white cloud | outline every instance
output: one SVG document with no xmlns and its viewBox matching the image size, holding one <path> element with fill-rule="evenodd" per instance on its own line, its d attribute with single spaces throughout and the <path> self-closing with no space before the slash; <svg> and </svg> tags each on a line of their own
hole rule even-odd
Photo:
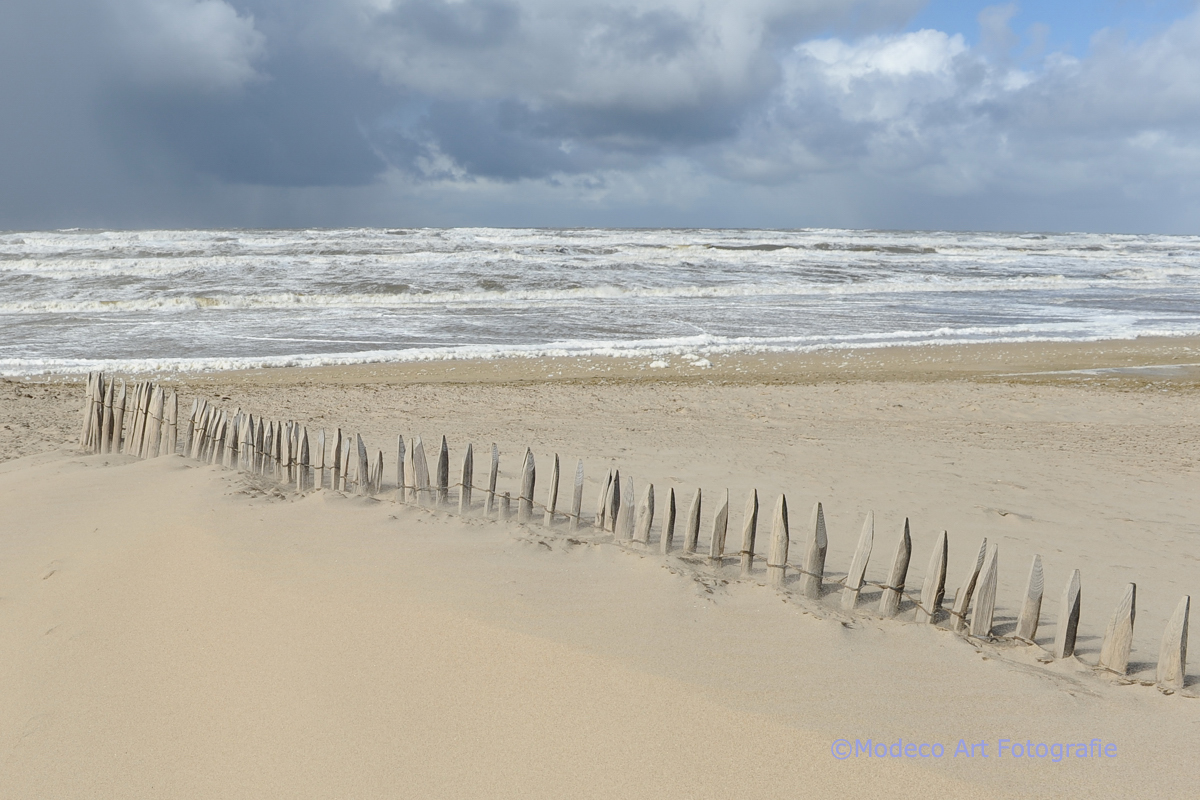
<svg viewBox="0 0 1200 800">
<path fill-rule="evenodd" d="M 145 85 L 213 91 L 236 89 L 260 76 L 254 64 L 265 54 L 265 37 L 256 29 L 253 16 L 242 16 L 224 0 L 119 0 L 111 6 L 112 21 L 117 31 L 112 46 L 118 58 L 135 82 Z"/>
</svg>

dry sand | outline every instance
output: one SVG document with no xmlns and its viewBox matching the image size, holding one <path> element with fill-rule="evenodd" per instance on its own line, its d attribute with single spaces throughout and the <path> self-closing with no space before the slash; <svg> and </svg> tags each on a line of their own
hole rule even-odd
<svg viewBox="0 0 1200 800">
<path fill-rule="evenodd" d="M 871 615 L 878 591 L 866 591 L 858 615 L 841 615 L 832 583 L 820 604 L 765 587 L 761 561 L 753 581 L 740 581 L 733 561 L 719 569 L 582 536 L 447 515 L 323 490 L 298 496 L 177 457 L 146 462 L 83 454 L 62 443 L 77 435 L 80 387 L 52 379 L 0 383 L 0 604 L 0 797 L 708 797 L 743 796 L 1182 797 L 1193 795 L 1200 722 L 1196 668 L 1182 693 L 1166 696 L 1150 685 L 1163 626 L 1182 594 L 1200 595 L 1200 503 L 1196 488 L 1200 342 L 1162 340 L 1121 343 L 924 348 L 782 357 L 713 358 L 709 369 L 675 358 L 663 369 L 638 361 L 516 361 L 268 371 L 175 378 L 180 392 L 315 426 L 343 426 L 390 454 L 396 433 L 449 436 L 455 466 L 467 441 L 502 449 L 501 488 L 516 492 L 520 452 L 532 445 L 544 483 L 552 453 L 587 465 L 584 512 L 594 510 L 598 478 L 612 465 L 657 490 L 731 492 L 730 550 L 737 550 L 745 494 L 756 487 L 762 499 L 758 549 L 764 552 L 774 497 L 785 491 L 792 511 L 792 563 L 803 555 L 810 506 L 823 501 L 830 532 L 828 579 L 843 577 L 865 512 L 876 512 L 876 542 L 867 577 L 882 582 L 904 517 L 911 519 L 914 549 L 908 587 L 918 590 L 936 534 L 950 531 L 949 600 L 984 535 L 1001 546 L 997 633 L 1010 633 L 1031 556 L 1041 553 L 1048 583 L 1038 644 L 1053 640 L 1062 586 L 1074 567 L 1084 574 L 1078 659 L 1043 665 L 1038 649 L 1009 642 L 973 645 L 947 631 L 913 624 L 910 601 L 894 621 Z M 1139 584 L 1131 683 L 1093 670 L 1107 618 L 1127 581 Z M 1097 738 L 1117 745 L 1116 758 L 999 758 L 997 741 L 1078 742 Z M 943 744 L 941 759 L 833 759 L 830 746 L 840 739 Z M 959 741 L 988 744 L 988 758 L 953 756 Z M 715 504 L 708 501 L 700 538 L 704 548 Z"/>
</svg>

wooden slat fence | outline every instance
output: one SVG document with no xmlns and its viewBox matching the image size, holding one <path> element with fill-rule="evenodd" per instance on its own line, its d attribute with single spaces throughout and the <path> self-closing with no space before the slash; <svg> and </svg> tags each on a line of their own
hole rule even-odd
<svg viewBox="0 0 1200 800">
<path fill-rule="evenodd" d="M 384 495 L 384 453 L 379 449 L 373 459 L 362 436 L 338 429 L 311 433 L 296 422 L 268 421 L 239 409 L 221 409 L 203 399 L 194 400 L 181 430 L 177 392 L 144 380 L 130 386 L 97 372 L 88 376 L 82 415 L 80 446 L 96 454 L 125 454 L 144 459 L 174 455 L 245 472 L 299 491 L 326 489 L 373 497 Z M 857 607 L 866 586 L 881 590 L 876 616 L 896 617 L 908 599 L 915 623 L 944 623 L 949 630 L 978 641 L 1003 638 L 1032 645 L 1039 627 L 1044 583 L 1041 556 L 1033 558 L 1014 634 L 999 638 L 994 631 L 1000 548 L 984 539 L 948 610 L 943 608 L 949 540 L 945 531 L 938 536 L 918 597 L 904 591 L 913 547 L 907 518 L 900 533 L 885 584 L 865 580 L 874 540 L 874 514 L 868 511 L 846 577 L 833 581 L 824 574 L 828 537 L 822 505 L 815 503 L 805 536 L 804 567 L 792 567 L 798 596 L 814 601 L 841 589 L 840 613 L 873 613 Z M 516 517 L 519 523 L 575 533 L 587 529 L 622 546 L 651 552 L 656 509 L 654 484 L 646 483 L 636 508 L 634 479 L 611 468 L 601 482 L 595 515 L 582 516 L 584 463 L 577 461 L 569 512 L 558 504 L 560 461 L 555 453 L 544 505 L 535 499 L 536 473 L 534 452 L 527 447 L 522 459 Z M 431 477 L 422 437 L 398 438 L 393 502 L 508 521 L 513 517 L 511 492 L 497 490 L 500 452 L 493 442 L 487 486 L 474 485 L 473 445 L 466 445 L 460 482 L 449 483 L 449 442 L 441 436 L 435 474 Z M 675 551 L 676 492 L 669 487 L 655 550 L 698 566 L 722 567 L 729 516 L 728 489 L 713 518 L 707 558 L 697 555 L 703 492 L 696 486 L 688 510 L 682 550 Z M 1190 597 L 1183 596 L 1165 628 L 1158 657 L 1155 684 L 1167 695 L 1185 686 Z M 1108 623 L 1096 669 L 1121 675 L 1128 673 L 1136 612 L 1136 584 L 1129 583 Z M 787 498 L 781 494 L 774 505 L 766 572 L 767 585 L 788 592 L 790 535 Z M 1081 610 L 1080 570 L 1073 571 L 1062 594 L 1054 639 L 1047 660 L 1073 657 Z M 742 579 L 755 580 L 754 558 L 759 509 L 759 493 L 752 489 L 743 512 L 739 567 Z"/>
</svg>

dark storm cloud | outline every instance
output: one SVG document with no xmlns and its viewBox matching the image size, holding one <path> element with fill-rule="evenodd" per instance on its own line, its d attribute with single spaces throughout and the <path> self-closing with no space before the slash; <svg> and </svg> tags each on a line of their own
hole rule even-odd
<svg viewBox="0 0 1200 800">
<path fill-rule="evenodd" d="M 1012 6 L 996 6 L 981 16 L 982 34 L 974 48 L 948 31 L 897 32 L 923 0 L 588 0 L 50 0 L 0 6 L 0 227 L 59 225 L 294 224 L 391 223 L 398 214 L 419 222 L 785 224 L 1026 226 L 1179 227 L 1200 208 L 1200 13 L 1137 42 L 1102 31 L 1086 56 L 1018 53 Z"/>
</svg>

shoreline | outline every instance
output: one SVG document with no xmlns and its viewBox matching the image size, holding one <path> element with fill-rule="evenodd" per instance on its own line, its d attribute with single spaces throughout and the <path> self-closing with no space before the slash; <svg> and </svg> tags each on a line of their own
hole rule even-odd
<svg viewBox="0 0 1200 800">
<path fill-rule="evenodd" d="M 132 377 L 154 376 L 164 384 L 181 386 L 241 383 L 292 385 L 313 383 L 330 385 L 474 383 L 501 384 L 616 382 L 713 383 L 792 385 L 871 381 L 939 382 L 952 379 L 1054 384 L 1059 383 L 1103 385 L 1155 384 L 1200 387 L 1200 335 L 1074 342 L 1042 342 L 904 345 L 788 353 L 706 354 L 635 356 L 516 356 L 334 365 L 266 367 L 198 372 L 110 373 Z M 45 373 L 0 378 L 7 383 L 77 384 L 86 379 L 84 375 Z"/>
</svg>

